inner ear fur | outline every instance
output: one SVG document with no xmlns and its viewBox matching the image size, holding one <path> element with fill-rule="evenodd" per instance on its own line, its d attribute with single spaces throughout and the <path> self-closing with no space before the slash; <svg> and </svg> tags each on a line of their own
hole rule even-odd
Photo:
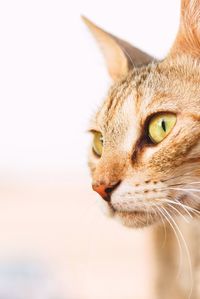
<svg viewBox="0 0 200 299">
<path fill-rule="evenodd" d="M 135 66 L 139 66 L 147 64 L 154 59 L 149 55 L 135 47 L 134 47 L 127 42 L 105 31 L 93 23 L 85 17 L 81 17 L 97 41 L 101 49 L 105 59 L 108 70 L 110 75 L 114 81 L 119 80 L 125 76 L 129 71 L 129 70 Z"/>
</svg>

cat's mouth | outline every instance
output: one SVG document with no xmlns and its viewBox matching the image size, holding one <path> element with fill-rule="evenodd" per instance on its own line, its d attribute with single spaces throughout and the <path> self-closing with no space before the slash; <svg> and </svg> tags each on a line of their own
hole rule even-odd
<svg viewBox="0 0 200 299">
<path fill-rule="evenodd" d="M 199 204 L 192 202 L 194 207 L 191 207 L 191 198 L 187 194 L 183 194 L 179 196 L 178 201 L 179 202 L 175 201 L 176 204 L 173 208 L 173 201 L 171 201 L 171 205 L 167 207 L 167 199 L 165 205 L 159 204 L 160 203 L 155 204 L 150 208 L 146 209 L 145 207 L 134 205 L 136 206 L 131 206 L 125 205 L 121 203 L 109 203 L 110 210 L 112 210 L 112 213 L 115 218 L 119 219 L 122 224 L 129 227 L 138 228 L 142 228 L 160 222 L 163 217 L 165 222 L 168 217 L 172 217 L 183 214 L 190 215 L 191 217 L 191 213 L 199 213 L 200 209 Z M 158 209 L 154 209 L 155 206 Z"/>
</svg>

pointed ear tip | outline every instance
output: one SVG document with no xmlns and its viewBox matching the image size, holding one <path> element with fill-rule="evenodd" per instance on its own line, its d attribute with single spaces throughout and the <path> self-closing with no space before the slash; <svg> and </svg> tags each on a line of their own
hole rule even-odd
<svg viewBox="0 0 200 299">
<path fill-rule="evenodd" d="M 93 33 L 101 28 L 98 27 L 98 26 L 89 19 L 83 15 L 81 15 L 81 18 L 84 23 L 89 29 L 92 33 Z M 102 28 L 101 31 L 103 31 Z"/>
<path fill-rule="evenodd" d="M 84 15 L 82 15 L 80 16 L 82 20 L 85 24 L 85 25 L 90 26 L 92 25 L 92 22 Z"/>
<path fill-rule="evenodd" d="M 88 19 L 84 16 L 86 15 L 81 14 L 80 17 L 83 22 L 84 22 Z"/>
</svg>

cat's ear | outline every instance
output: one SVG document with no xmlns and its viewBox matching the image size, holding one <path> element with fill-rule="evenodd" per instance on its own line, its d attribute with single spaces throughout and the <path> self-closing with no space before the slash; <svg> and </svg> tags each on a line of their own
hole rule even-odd
<svg viewBox="0 0 200 299">
<path fill-rule="evenodd" d="M 148 63 L 154 59 L 151 56 L 136 48 L 132 46 L 127 42 L 120 39 L 98 27 L 85 17 L 81 17 L 90 30 L 99 44 L 104 56 L 109 73 L 113 80 L 119 80 L 128 73 L 129 69 L 135 66 L 139 66 Z"/>
<path fill-rule="evenodd" d="M 181 14 L 180 21 L 179 30 L 174 43 L 171 50 L 169 54 L 171 56 L 176 56 L 182 54 L 189 54 L 194 57 L 199 57 L 200 59 L 200 0 L 181 0 Z"/>
</svg>

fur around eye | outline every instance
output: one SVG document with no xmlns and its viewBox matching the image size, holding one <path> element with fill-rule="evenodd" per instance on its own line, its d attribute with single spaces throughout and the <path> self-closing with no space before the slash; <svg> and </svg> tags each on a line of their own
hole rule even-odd
<svg viewBox="0 0 200 299">
<path fill-rule="evenodd" d="M 92 147 L 95 154 L 99 157 L 101 157 L 103 149 L 103 136 L 100 132 L 94 131 L 93 134 L 93 143 Z"/>
<path fill-rule="evenodd" d="M 176 115 L 171 113 L 162 113 L 154 116 L 151 119 L 148 126 L 148 135 L 150 139 L 154 144 L 158 144 L 159 143 L 167 137 L 175 125 L 176 123 Z"/>
</svg>

